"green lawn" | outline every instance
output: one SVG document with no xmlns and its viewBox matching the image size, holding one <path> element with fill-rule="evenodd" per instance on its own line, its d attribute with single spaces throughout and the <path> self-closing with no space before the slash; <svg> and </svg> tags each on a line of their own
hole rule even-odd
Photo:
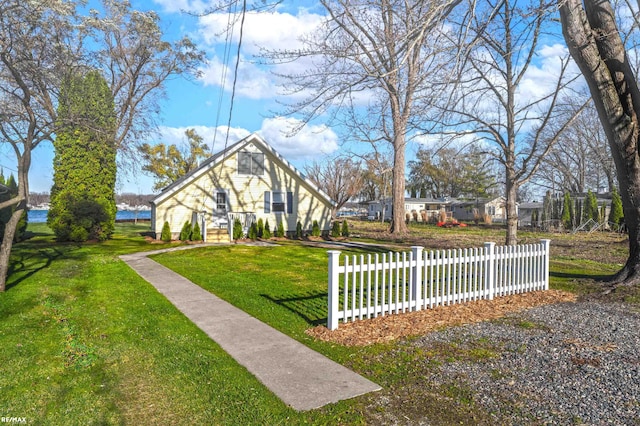
<svg viewBox="0 0 640 426">
<path fill-rule="evenodd" d="M 3 368 L 0 377 L 0 417 L 26 417 L 31 424 L 240 424 L 361 424 L 370 420 L 370 413 L 391 410 L 401 419 L 433 413 L 434 424 L 490 424 L 491 418 L 453 386 L 437 387 L 419 381 L 425 370 L 442 361 L 424 362 L 426 355 L 404 342 L 361 348 L 349 348 L 312 340 L 303 331 L 326 320 L 326 250 L 287 243 L 277 247 L 220 246 L 163 254 L 154 258 L 230 302 L 302 342 L 374 380 L 384 387 L 383 391 L 301 414 L 289 409 L 118 258 L 120 254 L 167 247 L 149 244 L 139 235 L 145 225 L 118 225 L 116 238 L 101 244 L 56 244 L 46 225 L 29 225 L 32 238 L 14 247 L 8 290 L 0 295 L 0 361 Z M 552 260 L 552 286 L 585 292 L 584 279 L 615 271 L 616 266 L 567 256 Z M 403 404 L 380 406 L 380 398 L 390 398 L 404 394 Z M 459 354 L 463 360 L 474 354 Z"/>
<path fill-rule="evenodd" d="M 288 408 L 242 367 L 231 358 L 118 258 L 119 254 L 159 248 L 146 243 L 137 233 L 145 228 L 118 224 L 118 236 L 105 244 L 55 244 L 45 226 L 30 226 L 35 237 L 15 246 L 8 292 L 0 295 L 0 361 L 3 373 L 0 377 L 0 417 L 26 417 L 31 424 L 108 424 L 277 424 L 339 422 L 341 418 L 349 423 L 358 422 L 358 415 L 351 414 L 348 403 L 309 413 L 299 414 Z"/>
</svg>

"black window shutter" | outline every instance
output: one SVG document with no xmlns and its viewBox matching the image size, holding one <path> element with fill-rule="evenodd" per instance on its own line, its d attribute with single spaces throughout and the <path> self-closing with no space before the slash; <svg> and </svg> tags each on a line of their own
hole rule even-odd
<svg viewBox="0 0 640 426">
<path fill-rule="evenodd" d="M 270 191 L 265 191 L 264 194 L 264 213 L 270 213 L 271 211 L 271 195 Z"/>
<path fill-rule="evenodd" d="M 293 193 L 291 192 L 287 192 L 287 212 L 288 214 L 292 214 L 293 212 Z"/>
</svg>

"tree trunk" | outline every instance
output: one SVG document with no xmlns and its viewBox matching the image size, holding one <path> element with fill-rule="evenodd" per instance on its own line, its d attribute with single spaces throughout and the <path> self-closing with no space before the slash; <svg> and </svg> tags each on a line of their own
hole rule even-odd
<svg viewBox="0 0 640 426">
<path fill-rule="evenodd" d="M 506 200 L 505 200 L 507 228 L 506 229 L 506 245 L 517 245 L 517 228 L 518 224 L 517 203 L 517 186 L 515 182 L 515 178 L 511 176 L 513 173 L 507 172 L 506 187 Z"/>
<path fill-rule="evenodd" d="M 578 65 L 587 82 L 610 146 L 616 170 L 624 211 L 625 221 L 629 234 L 629 256 L 625 265 L 612 279 L 613 283 L 634 284 L 640 282 L 640 159 L 638 150 L 639 132 L 638 112 L 640 108 L 640 94 L 635 76 L 629 64 L 624 45 L 616 25 L 613 9 L 608 0 L 584 0 L 585 8 L 583 9 L 581 0 L 564 0 L 559 2 L 563 33 L 571 54 Z"/>
<path fill-rule="evenodd" d="M 6 284 L 8 276 L 9 261 L 11 253 L 13 241 L 18 223 L 26 207 L 26 202 L 22 201 L 18 206 L 12 215 L 5 227 L 2 243 L 0 246 L 0 292 L 4 292 L 6 288 Z"/>
<path fill-rule="evenodd" d="M 392 193 L 392 216 L 391 233 L 403 235 L 408 231 L 405 221 L 405 144 L 404 135 L 400 135 L 396 134 L 396 139 L 394 142 L 394 157 L 393 170 Z"/>
</svg>

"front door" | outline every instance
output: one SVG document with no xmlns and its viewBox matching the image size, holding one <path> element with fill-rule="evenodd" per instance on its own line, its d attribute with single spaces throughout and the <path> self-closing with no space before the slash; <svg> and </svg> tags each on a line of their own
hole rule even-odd
<svg viewBox="0 0 640 426">
<path fill-rule="evenodd" d="M 218 190 L 213 194 L 214 198 L 213 220 L 214 226 L 221 228 L 226 228 L 228 219 L 227 220 L 228 206 L 228 195 L 227 191 L 223 190 Z"/>
</svg>

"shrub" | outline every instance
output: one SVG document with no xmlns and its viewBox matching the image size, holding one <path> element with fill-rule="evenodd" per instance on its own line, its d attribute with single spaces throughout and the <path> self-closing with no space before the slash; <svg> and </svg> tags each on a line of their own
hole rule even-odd
<svg viewBox="0 0 640 426">
<path fill-rule="evenodd" d="M 253 222 L 250 226 L 248 232 L 248 238 L 252 240 L 256 240 L 258 237 L 258 226 L 256 222 Z"/>
<path fill-rule="evenodd" d="M 312 236 L 317 237 L 318 237 L 321 235 L 321 231 L 317 220 L 314 220 L 312 226 L 312 233 L 311 231 Z"/>
<path fill-rule="evenodd" d="M 171 233 L 170 226 L 168 222 L 169 221 L 165 221 L 161 233 L 161 240 L 165 242 L 170 242 L 171 240 Z"/>
<path fill-rule="evenodd" d="M 301 239 L 303 236 L 302 224 L 299 220 L 296 225 L 296 235 L 295 233 L 296 238 Z"/>
<path fill-rule="evenodd" d="M 622 222 L 624 214 L 623 213 L 623 208 L 621 198 L 617 190 L 614 190 L 612 194 L 612 201 L 610 213 L 609 217 L 609 221 L 619 226 Z"/>
<path fill-rule="evenodd" d="M 193 228 L 192 233 L 192 240 L 195 241 L 202 241 L 202 235 L 200 227 L 198 222 L 196 221 Z"/>
<path fill-rule="evenodd" d="M 183 226 L 179 236 L 180 241 L 187 241 L 191 239 L 192 228 L 190 222 L 186 221 Z"/>
<path fill-rule="evenodd" d="M 342 228 L 341 233 L 343 237 L 349 237 L 350 233 L 348 225 L 347 220 L 343 220 L 342 224 Z"/>
<path fill-rule="evenodd" d="M 235 219 L 233 224 L 233 228 L 232 233 L 234 241 L 235 240 L 241 239 L 243 236 L 243 232 L 242 225 L 239 219 Z"/>
<path fill-rule="evenodd" d="M 18 242 L 22 241 L 25 237 L 26 231 L 28 224 L 28 209 L 25 209 L 22 214 L 19 220 L 14 238 L 14 242 Z"/>
<path fill-rule="evenodd" d="M 331 233 L 331 237 L 340 237 L 341 235 L 340 224 L 338 221 L 334 221 L 332 225 Z"/>
<path fill-rule="evenodd" d="M 87 194 L 72 194 L 69 190 L 62 193 L 58 193 L 55 204 L 53 200 L 48 214 L 47 223 L 54 233 L 58 241 L 73 241 L 78 242 L 90 240 L 104 241 L 111 235 L 114 222 L 109 219 L 115 216 L 115 205 L 113 205 L 113 211 L 109 211 L 111 205 L 106 201 L 93 199 Z M 78 227 L 84 228 L 86 232 L 79 232 Z"/>
<path fill-rule="evenodd" d="M 89 234 L 88 230 L 82 226 L 78 225 L 72 225 L 69 235 L 69 241 L 78 242 L 83 242 L 88 240 Z"/>
<path fill-rule="evenodd" d="M 263 238 L 264 232 L 264 223 L 262 218 L 259 218 L 257 224 L 257 237 L 259 238 Z"/>
<path fill-rule="evenodd" d="M 263 234 L 263 238 L 266 239 L 270 239 L 272 236 L 268 219 L 265 222 L 265 224 Z"/>
<path fill-rule="evenodd" d="M 281 238 L 285 236 L 285 232 L 283 223 L 281 220 L 278 224 L 276 231 L 276 237 L 277 237 Z"/>
</svg>

